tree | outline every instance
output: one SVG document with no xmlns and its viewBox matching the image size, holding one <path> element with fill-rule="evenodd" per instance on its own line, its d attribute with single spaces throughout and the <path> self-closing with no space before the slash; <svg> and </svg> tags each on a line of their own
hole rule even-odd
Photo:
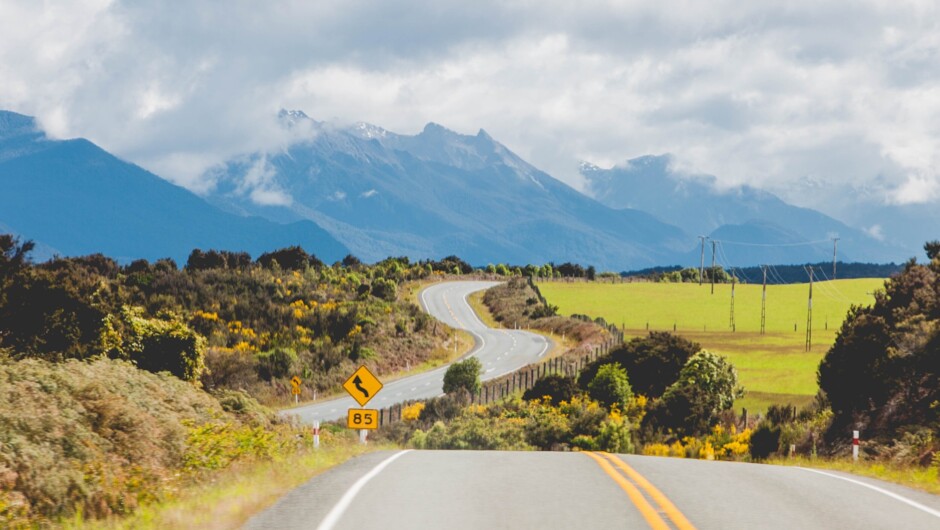
<svg viewBox="0 0 940 530">
<path fill-rule="evenodd" d="M 594 281 L 596 278 L 596 271 L 595 267 L 592 265 L 586 269 L 585 273 L 586 279 L 590 281 Z"/>
<path fill-rule="evenodd" d="M 743 395 L 743 389 L 737 386 L 737 375 L 733 366 L 723 357 L 703 349 L 692 356 L 680 372 L 677 381 L 668 387 L 661 398 L 656 402 L 647 418 L 649 424 L 654 427 L 670 429 L 681 435 L 687 434 L 694 435 L 705 433 L 717 420 L 719 414 L 733 406 L 734 400 Z"/>
<path fill-rule="evenodd" d="M 648 336 L 635 338 L 614 350 L 608 355 L 590 364 L 582 371 L 578 381 L 581 388 L 586 388 L 602 364 L 616 362 L 626 370 L 634 391 L 639 394 L 652 398 L 661 396 L 667 387 L 677 380 L 680 371 L 692 355 L 701 350 L 701 346 L 680 336 L 665 332 L 651 332 Z"/>
<path fill-rule="evenodd" d="M 588 386 L 588 395 L 608 407 L 618 406 L 624 407 L 633 396 L 627 373 L 619 364 L 612 363 L 600 366 L 597 373 Z"/>
<path fill-rule="evenodd" d="M 309 267 L 313 267 L 321 270 L 325 265 L 316 256 L 308 254 L 304 249 L 298 246 L 292 246 L 287 248 L 281 249 L 271 252 L 265 253 L 258 257 L 257 262 L 267 268 L 271 268 L 276 262 L 281 269 L 302 271 Z"/>
<path fill-rule="evenodd" d="M 481 386 L 480 380 L 480 376 L 482 372 L 482 363 L 477 359 L 472 357 L 462 361 L 454 363 L 447 369 L 444 377 L 443 386 L 443 391 L 448 394 L 452 394 L 460 389 L 464 389 L 473 394 L 479 391 Z"/>
<path fill-rule="evenodd" d="M 928 242 L 924 247 L 932 261 L 926 265 L 918 265 L 913 259 L 906 264 L 902 273 L 886 281 L 884 291 L 875 292 L 875 304 L 867 307 L 852 307 L 838 334 L 835 342 L 819 365 L 818 376 L 820 388 L 828 399 L 834 415 L 828 434 L 828 438 L 845 437 L 851 429 L 863 425 L 870 436 L 893 439 L 900 427 L 925 426 L 932 429 L 940 420 L 940 372 L 940 260 L 937 253 L 940 249 L 940 242 Z"/>
<path fill-rule="evenodd" d="M 924 249 L 927 255 L 928 259 L 933 260 L 940 256 L 940 240 L 934 240 L 924 243 Z"/>
</svg>

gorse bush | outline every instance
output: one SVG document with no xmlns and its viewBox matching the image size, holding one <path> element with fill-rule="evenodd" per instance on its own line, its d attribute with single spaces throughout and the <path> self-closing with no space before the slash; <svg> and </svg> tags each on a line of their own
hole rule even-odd
<svg viewBox="0 0 940 530">
<path fill-rule="evenodd" d="M 139 370 L 127 362 L 102 359 L 89 362 L 69 361 L 55 364 L 44 361 L 0 359 L 0 527 L 39 527 L 80 512 L 87 518 L 129 514 L 143 503 L 162 500 L 177 487 L 205 472 L 224 468 L 242 460 L 282 458 L 310 442 L 306 431 L 300 440 L 288 424 L 278 423 L 274 414 L 243 393 L 227 392 L 218 400 L 176 377 Z"/>
</svg>

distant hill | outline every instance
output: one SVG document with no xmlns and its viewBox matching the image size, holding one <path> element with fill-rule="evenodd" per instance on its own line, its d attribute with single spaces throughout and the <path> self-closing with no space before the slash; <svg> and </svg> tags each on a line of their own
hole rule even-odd
<svg viewBox="0 0 940 530">
<path fill-rule="evenodd" d="M 349 250 L 314 223 L 305 221 L 283 225 L 258 217 L 245 217 L 221 211 L 201 198 L 152 174 L 137 166 L 119 159 L 84 139 L 59 141 L 48 139 L 32 118 L 0 110 L 0 228 L 40 243 L 40 256 L 48 258 L 50 254 L 77 255 L 101 252 L 125 262 L 137 258 L 156 259 L 168 256 L 183 263 L 193 248 L 245 251 L 254 254 L 296 244 L 330 262 L 342 258 Z"/>
<path fill-rule="evenodd" d="M 415 136 L 399 135 L 366 123 L 343 129 L 314 121 L 299 111 L 281 113 L 286 126 L 308 126 L 315 132 L 310 140 L 292 145 L 284 152 L 268 155 L 255 152 L 231 161 L 211 175 L 219 184 L 208 198 L 215 204 L 237 213 L 261 215 L 279 221 L 308 219 L 316 221 L 360 257 L 372 261 L 394 254 L 425 258 L 455 254 L 476 265 L 501 262 L 534 263 L 571 261 L 613 270 L 661 263 L 687 249 L 693 240 L 677 228 L 639 210 L 608 208 L 528 164 L 482 130 L 473 136 L 461 135 L 431 122 Z"/>
<path fill-rule="evenodd" d="M 681 175 L 671 170 L 671 157 L 665 155 L 640 157 L 608 169 L 582 163 L 581 173 L 586 179 L 588 193 L 607 206 L 618 208 L 641 208 L 693 235 L 705 235 L 721 241 L 726 266 L 740 266 L 767 263 L 804 263 L 832 259 L 832 243 L 829 238 L 838 237 L 839 257 L 848 260 L 882 262 L 903 261 L 918 251 L 875 239 L 865 232 L 817 211 L 788 204 L 775 195 L 749 186 L 743 186 L 721 191 L 715 187 L 716 178 L 709 175 Z M 683 264 L 698 264 L 701 250 L 696 248 L 680 259 Z M 710 248 L 706 252 L 710 261 Z"/>
</svg>

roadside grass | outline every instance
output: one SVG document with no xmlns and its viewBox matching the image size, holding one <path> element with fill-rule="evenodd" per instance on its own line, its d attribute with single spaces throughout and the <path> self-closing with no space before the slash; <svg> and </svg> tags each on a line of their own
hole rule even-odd
<svg viewBox="0 0 940 530">
<path fill-rule="evenodd" d="M 850 306 L 873 303 L 872 292 L 883 287 L 884 279 L 854 279 L 814 283 L 812 349 L 805 352 L 808 284 L 769 285 L 767 289 L 766 334 L 760 335 L 761 285 L 739 284 L 735 287 L 735 331 L 730 330 L 731 285 L 715 285 L 715 295 L 710 295 L 710 285 L 641 282 L 625 284 L 542 282 L 538 286 L 550 303 L 558 305 L 562 314 L 586 314 L 592 317 L 602 317 L 610 323 L 624 326 L 626 338 L 644 336 L 650 331 L 673 331 L 700 344 L 707 349 L 728 357 L 738 370 L 740 382 L 748 393 L 734 404 L 754 412 L 763 412 L 770 404 L 809 404 L 817 392 L 816 373 L 819 362 L 832 344 Z"/>
<path fill-rule="evenodd" d="M 80 515 L 62 522 L 62 528 L 69 530 L 170 529 L 199 529 L 216 530 L 239 528 L 252 516 L 273 505 L 280 497 L 315 476 L 358 455 L 373 451 L 394 448 L 388 444 L 360 444 L 352 431 L 330 431 L 324 429 L 321 448 L 317 450 L 312 449 L 273 461 L 247 463 L 235 466 L 206 480 L 181 489 L 169 501 L 143 506 L 129 517 L 84 521 Z"/>
<path fill-rule="evenodd" d="M 845 472 L 877 479 L 917 489 L 934 494 L 940 494 L 940 479 L 937 466 L 921 466 L 897 463 L 890 461 L 867 461 L 862 459 L 857 463 L 853 463 L 850 458 L 837 459 L 827 458 L 810 458 L 802 456 L 797 456 L 790 458 L 775 458 L 767 460 L 767 464 L 802 467 Z"/>
<path fill-rule="evenodd" d="M 473 293 L 467 298 L 469 304 L 473 310 L 485 325 L 492 328 L 499 329 L 504 328 L 495 318 L 490 310 L 486 305 L 483 300 L 486 290 Z M 553 346 L 551 350 L 547 353 L 544 359 L 550 359 L 556 357 L 577 346 L 577 341 L 573 340 L 569 337 L 565 337 L 555 334 L 536 329 L 528 329 L 529 332 L 544 336 L 552 340 Z"/>
</svg>

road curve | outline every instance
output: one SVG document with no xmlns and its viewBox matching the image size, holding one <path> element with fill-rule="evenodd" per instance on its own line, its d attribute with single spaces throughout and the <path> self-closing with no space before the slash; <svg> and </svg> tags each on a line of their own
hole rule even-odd
<svg viewBox="0 0 940 530">
<path fill-rule="evenodd" d="M 487 380 L 512 372 L 543 357 L 551 349 L 551 341 L 543 336 L 519 330 L 492 329 L 486 326 L 477 316 L 467 302 L 467 298 L 471 293 L 495 286 L 500 282 L 469 281 L 440 282 L 425 288 L 420 295 L 422 308 L 432 316 L 452 327 L 465 330 L 473 335 L 476 342 L 474 349 L 467 355 L 477 357 L 483 363 L 484 374 L 480 378 Z M 427 372 L 385 383 L 383 389 L 367 404 L 367 408 L 383 408 L 408 400 L 431 398 L 442 394 L 443 377 L 448 367 L 444 366 Z M 311 423 L 315 420 L 328 421 L 344 418 L 349 408 L 360 408 L 350 396 L 332 400 L 285 410 L 284 414 L 298 416 L 304 422 Z"/>
<path fill-rule="evenodd" d="M 768 529 L 917 529 L 940 528 L 940 497 L 871 479 L 794 467 L 590 453 L 445 451 L 376 452 L 352 460 L 307 482 L 246 523 L 246 529 L 434 529 L 465 530 L 486 528 L 553 529 L 589 528 Z"/>
</svg>

